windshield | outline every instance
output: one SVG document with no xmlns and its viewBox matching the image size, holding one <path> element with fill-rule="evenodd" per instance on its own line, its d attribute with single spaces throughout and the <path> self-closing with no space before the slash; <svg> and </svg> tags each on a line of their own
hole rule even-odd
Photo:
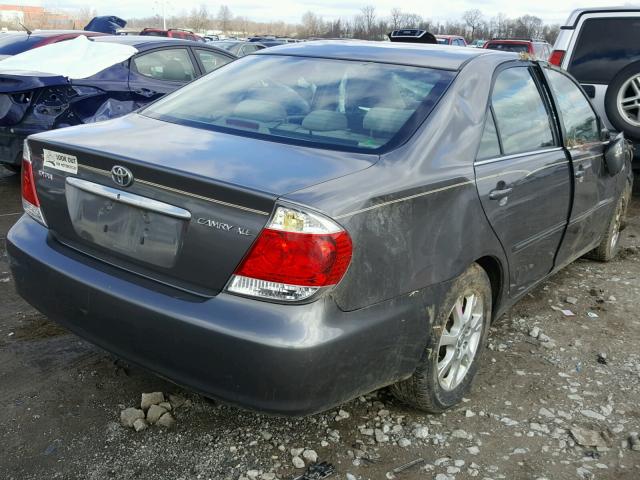
<svg viewBox="0 0 640 480">
<path fill-rule="evenodd" d="M 228 65 L 153 104 L 141 113 L 145 115 L 171 122 L 233 133 L 349 150 L 370 151 L 383 147 L 398 135 L 411 134 L 428 114 L 454 77 L 454 72 L 426 68 L 365 62 L 273 55 L 258 55 L 243 58 Z"/>
<path fill-rule="evenodd" d="M 496 50 L 512 52 L 520 53 L 523 52 L 528 52 L 528 45 L 520 43 L 500 43 L 490 42 L 486 48 Z"/>
<path fill-rule="evenodd" d="M 446 38 L 440 38 L 436 37 L 438 45 L 439 44 L 448 44 L 449 42 L 450 41 Z"/>
</svg>

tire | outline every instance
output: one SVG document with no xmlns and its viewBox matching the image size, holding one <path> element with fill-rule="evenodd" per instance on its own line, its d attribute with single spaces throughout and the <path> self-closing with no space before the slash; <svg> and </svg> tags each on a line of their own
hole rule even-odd
<svg viewBox="0 0 640 480">
<path fill-rule="evenodd" d="M 463 397 L 468 391 L 477 372 L 480 357 L 485 346 L 491 321 L 492 307 L 491 284 L 485 271 L 478 265 L 474 263 L 471 267 L 455 280 L 437 314 L 423 354 L 418 366 L 411 377 L 391 386 L 391 392 L 404 403 L 429 413 L 440 413 L 460 403 Z M 467 312 L 471 295 L 475 295 L 477 300 L 470 312 L 471 319 L 468 324 L 472 333 L 468 336 L 462 335 L 456 344 L 443 345 L 443 333 L 454 334 L 457 329 L 455 317 L 462 318 L 456 312 L 461 311 L 463 315 Z M 446 358 L 455 358 L 460 351 L 467 351 L 468 355 L 463 357 L 464 362 L 459 367 L 466 369 L 458 371 L 458 375 L 454 376 L 453 370 L 457 362 L 453 360 L 446 366 Z M 442 378 L 438 376 L 438 366 L 444 367 Z M 482 314 L 475 325 L 472 323 L 478 314 Z M 455 335 L 448 335 L 447 339 L 452 340 Z M 482 301 L 480 306 L 478 300 Z"/>
<path fill-rule="evenodd" d="M 629 183 L 621 195 L 617 203 L 611 218 L 608 224 L 606 233 L 598 247 L 591 251 L 586 257 L 597 261 L 608 262 L 615 258 L 619 250 L 620 233 L 625 222 L 624 217 L 626 213 L 629 197 L 628 193 L 629 189 Z"/>
<path fill-rule="evenodd" d="M 605 111 L 610 122 L 618 131 L 623 131 L 626 137 L 640 142 L 640 103 L 634 104 L 633 108 L 627 111 L 628 114 L 636 116 L 636 120 L 630 119 L 620 111 L 619 104 L 619 98 L 624 98 L 625 96 L 632 96 L 631 92 L 634 88 L 631 84 L 632 80 L 637 81 L 636 86 L 640 92 L 640 61 L 629 65 L 616 74 L 607 89 L 604 102 Z"/>
</svg>

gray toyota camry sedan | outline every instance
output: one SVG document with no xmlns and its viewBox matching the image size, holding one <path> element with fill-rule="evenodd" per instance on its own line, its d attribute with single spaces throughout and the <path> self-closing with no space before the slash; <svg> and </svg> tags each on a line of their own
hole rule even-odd
<svg viewBox="0 0 640 480">
<path fill-rule="evenodd" d="M 22 191 L 25 213 L 8 235 L 7 246 L 17 291 L 36 308 L 80 336 L 125 359 L 208 396 L 262 411 L 296 416 L 320 411 L 389 384 L 400 399 L 423 410 L 438 413 L 459 403 L 475 376 L 491 322 L 544 279 L 583 254 L 604 261 L 615 256 L 631 183 L 628 153 L 624 138 L 607 132 L 578 84 L 564 72 L 514 54 L 488 50 L 395 43 L 319 41 L 270 48 L 238 60 L 135 113 L 103 123 L 66 128 L 28 137 L 22 167 Z"/>
</svg>

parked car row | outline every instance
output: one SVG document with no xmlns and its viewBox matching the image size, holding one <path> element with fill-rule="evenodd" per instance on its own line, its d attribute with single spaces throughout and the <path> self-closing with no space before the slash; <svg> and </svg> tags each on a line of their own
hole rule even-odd
<svg viewBox="0 0 640 480">
<path fill-rule="evenodd" d="M 321 41 L 283 45 L 251 53 L 128 115 L 97 124 L 78 125 L 28 136 L 23 152 L 22 171 L 24 215 L 7 234 L 7 251 L 17 291 L 36 308 L 81 336 L 133 362 L 214 398 L 273 413 L 299 415 L 323 410 L 388 384 L 399 399 L 428 412 L 441 412 L 461 402 L 475 376 L 492 322 L 543 280 L 583 254 L 606 262 L 616 255 L 631 185 L 630 156 L 623 136 L 609 132 L 577 82 L 567 72 L 531 57 L 499 50 L 352 41 Z M 162 86 L 185 83 L 207 71 L 207 54 L 226 61 L 232 54 L 204 44 L 156 38 L 157 51 L 143 50 L 152 37 L 124 37 L 136 48 L 128 60 L 113 66 L 105 84 L 118 72 L 130 80 L 127 95 L 157 94 Z M 16 97 L 30 108 L 47 110 L 60 93 Z M 89 86 L 73 80 L 57 86 L 72 95 L 100 87 L 95 77 Z M 306 372 L 293 383 L 286 373 L 299 366 Z M 99 37 L 86 43 L 111 42 L 110 37 Z"/>
<path fill-rule="evenodd" d="M 209 44 L 154 36 L 114 36 L 101 35 L 88 38 L 84 36 L 78 37 L 63 44 L 58 43 L 27 52 L 0 63 L 0 104 L 0 164 L 18 171 L 21 165 L 24 139 L 29 135 L 47 130 L 85 123 L 92 123 L 124 115 L 145 105 L 203 75 L 212 71 L 236 58 L 232 53 Z M 83 61 L 96 62 L 94 48 L 106 45 L 127 45 L 132 47 L 132 55 L 124 61 L 114 63 L 89 76 L 81 78 L 71 78 L 64 72 L 52 72 L 42 71 L 43 62 L 69 56 L 69 49 L 77 45 L 83 45 Z M 21 72 L 20 68 L 26 60 L 34 65 L 34 71 Z"/>
</svg>

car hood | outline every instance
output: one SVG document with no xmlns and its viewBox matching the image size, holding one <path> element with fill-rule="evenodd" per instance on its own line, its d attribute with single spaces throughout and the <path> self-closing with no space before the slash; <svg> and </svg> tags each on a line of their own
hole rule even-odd
<svg viewBox="0 0 640 480">
<path fill-rule="evenodd" d="M 278 196 L 365 169 L 378 161 L 378 155 L 336 151 L 292 145 L 184 126 L 150 118 L 134 113 L 121 118 L 99 123 L 50 131 L 36 136 L 38 140 L 98 154 L 103 157 L 131 160 L 139 164 L 146 164 L 168 172 L 173 171 L 218 181 Z"/>
</svg>

